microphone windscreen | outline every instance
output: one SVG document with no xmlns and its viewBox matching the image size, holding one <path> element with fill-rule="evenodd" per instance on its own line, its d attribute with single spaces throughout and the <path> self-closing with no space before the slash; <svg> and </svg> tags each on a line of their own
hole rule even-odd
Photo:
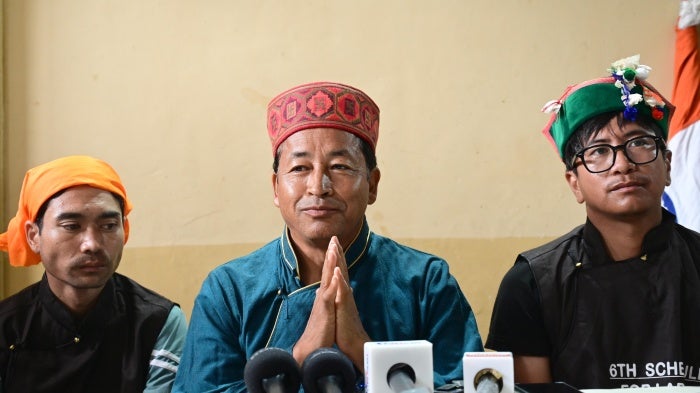
<svg viewBox="0 0 700 393">
<path fill-rule="evenodd" d="M 464 393 L 477 393 L 493 391 L 501 393 L 514 393 L 514 376 L 513 357 L 511 352 L 465 352 L 463 358 L 463 373 Z"/>
<path fill-rule="evenodd" d="M 261 349 L 254 353 L 245 365 L 244 372 L 244 381 L 249 392 L 254 393 L 267 393 L 263 384 L 265 380 L 275 377 L 281 377 L 283 388 L 285 392 L 298 392 L 300 385 L 300 372 L 298 364 L 291 354 L 279 348 L 270 347 Z"/>
<path fill-rule="evenodd" d="M 353 364 L 348 357 L 339 350 L 335 348 L 319 348 L 307 356 L 302 365 L 302 384 L 306 393 L 323 393 L 319 388 L 319 380 L 325 377 L 334 376 L 338 382 L 339 387 L 342 393 L 349 393 L 355 391 L 355 372 Z"/>
<path fill-rule="evenodd" d="M 405 341 L 368 342 L 364 346 L 364 361 L 366 393 L 395 393 L 393 389 L 389 384 L 388 379 L 391 372 L 395 371 L 397 365 L 409 366 L 415 375 L 411 378 L 407 378 L 407 373 L 393 373 L 399 376 L 398 382 L 409 380 L 417 390 L 434 391 L 432 344 L 426 340 L 407 340 Z"/>
</svg>

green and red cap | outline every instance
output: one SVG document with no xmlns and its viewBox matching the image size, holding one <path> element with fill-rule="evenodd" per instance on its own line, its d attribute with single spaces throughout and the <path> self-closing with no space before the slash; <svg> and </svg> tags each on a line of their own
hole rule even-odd
<svg viewBox="0 0 700 393">
<path fill-rule="evenodd" d="M 644 65 L 639 65 L 639 54 L 614 62 L 609 69 L 610 76 L 586 81 L 569 86 L 558 100 L 553 100 L 546 103 L 541 110 L 546 113 L 551 113 L 551 117 L 542 132 L 552 144 L 562 159 L 567 141 L 586 120 L 601 114 L 611 112 L 621 112 L 626 120 L 634 122 L 640 113 L 651 117 L 662 129 L 664 140 L 668 135 L 668 126 L 675 107 L 650 84 L 646 80 L 651 68 Z"/>
</svg>

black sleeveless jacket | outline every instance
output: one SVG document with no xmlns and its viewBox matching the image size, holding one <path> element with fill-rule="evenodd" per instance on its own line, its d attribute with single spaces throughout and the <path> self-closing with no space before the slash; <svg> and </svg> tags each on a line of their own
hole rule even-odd
<svg viewBox="0 0 700 393">
<path fill-rule="evenodd" d="M 614 262 L 608 257 L 599 232 L 589 223 L 556 240 L 520 255 L 531 267 L 540 297 L 543 317 L 552 350 L 550 357 L 553 379 L 567 382 L 579 388 L 613 388 L 641 386 L 700 385 L 700 235 L 675 223 L 671 215 L 665 212 L 663 222 L 646 235 L 643 245 L 643 255 L 639 258 Z"/>
<path fill-rule="evenodd" d="M 129 278 L 115 273 L 102 291 L 94 308 L 80 321 L 75 321 L 63 304 L 50 292 L 46 276 L 39 282 L 0 302 L 0 372 L 3 393 L 25 392 L 101 392 L 142 392 L 147 380 L 151 351 L 173 305 L 169 300 L 141 286 Z"/>
</svg>

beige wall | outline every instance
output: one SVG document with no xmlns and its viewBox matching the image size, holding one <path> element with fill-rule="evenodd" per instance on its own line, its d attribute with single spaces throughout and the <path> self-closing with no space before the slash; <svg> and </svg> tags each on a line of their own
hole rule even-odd
<svg viewBox="0 0 700 393">
<path fill-rule="evenodd" d="M 0 89 L 0 154 L 4 158 L 0 160 L 0 218 L 1 226 L 0 232 L 4 230 L 7 216 L 5 206 L 5 182 L 6 172 L 5 167 L 6 163 L 4 157 L 6 157 L 5 142 L 5 131 L 4 78 L 5 73 L 4 58 L 4 7 L 4 0 L 0 0 Z M 4 269 L 0 269 L 0 293 L 5 293 L 4 278 Z M 7 262 L 7 255 L 4 253 L 0 253 L 0 266 L 4 266 Z"/>
<path fill-rule="evenodd" d="M 32 166 L 66 154 L 90 154 L 110 161 L 121 174 L 136 208 L 130 217 L 133 230 L 120 271 L 180 302 L 188 314 L 204 275 L 215 266 L 266 243 L 281 232 L 281 218 L 272 203 L 270 175 L 272 158 L 265 130 L 266 102 L 283 89 L 312 80 L 334 80 L 358 86 L 372 96 L 382 110 L 378 154 L 382 177 L 378 202 L 366 213 L 374 231 L 446 257 L 475 310 L 485 336 L 497 283 L 518 252 L 565 232 L 585 218 L 563 181 L 563 168 L 540 132 L 547 117 L 538 111 L 544 102 L 558 97 L 568 83 L 604 75 L 611 61 L 637 52 L 653 70 L 649 80 L 670 96 L 676 1 L 556 0 L 449 1 L 386 0 L 331 1 L 131 0 L 4 0 L 6 132 L 3 160 L 6 166 L 4 210 L 13 215 L 24 170 Z M 40 277 L 41 269 L 5 269 L 6 296 Z"/>
</svg>

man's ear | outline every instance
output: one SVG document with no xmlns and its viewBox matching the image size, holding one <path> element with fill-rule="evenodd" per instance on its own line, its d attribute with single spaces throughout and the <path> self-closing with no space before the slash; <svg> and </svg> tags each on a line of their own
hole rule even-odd
<svg viewBox="0 0 700 393">
<path fill-rule="evenodd" d="M 670 150 L 666 150 L 663 155 L 663 158 L 666 165 L 666 186 L 670 185 L 672 180 L 671 177 L 671 165 L 672 153 Z"/>
<path fill-rule="evenodd" d="M 578 177 L 574 170 L 567 170 L 565 173 L 565 177 L 568 184 L 578 203 L 582 203 L 585 201 L 581 189 Z"/>
<path fill-rule="evenodd" d="M 374 168 L 369 175 L 369 193 L 368 204 L 371 205 L 376 201 L 378 193 L 378 184 L 381 177 L 380 169 Z"/>
<path fill-rule="evenodd" d="M 26 239 L 32 251 L 38 254 L 40 249 L 40 230 L 37 224 L 27 219 L 24 226 Z"/>
<path fill-rule="evenodd" d="M 279 208 L 278 194 L 277 191 L 278 181 L 277 183 L 278 178 L 276 173 L 273 173 L 272 176 L 273 196 L 273 202 L 275 206 Z"/>
</svg>

